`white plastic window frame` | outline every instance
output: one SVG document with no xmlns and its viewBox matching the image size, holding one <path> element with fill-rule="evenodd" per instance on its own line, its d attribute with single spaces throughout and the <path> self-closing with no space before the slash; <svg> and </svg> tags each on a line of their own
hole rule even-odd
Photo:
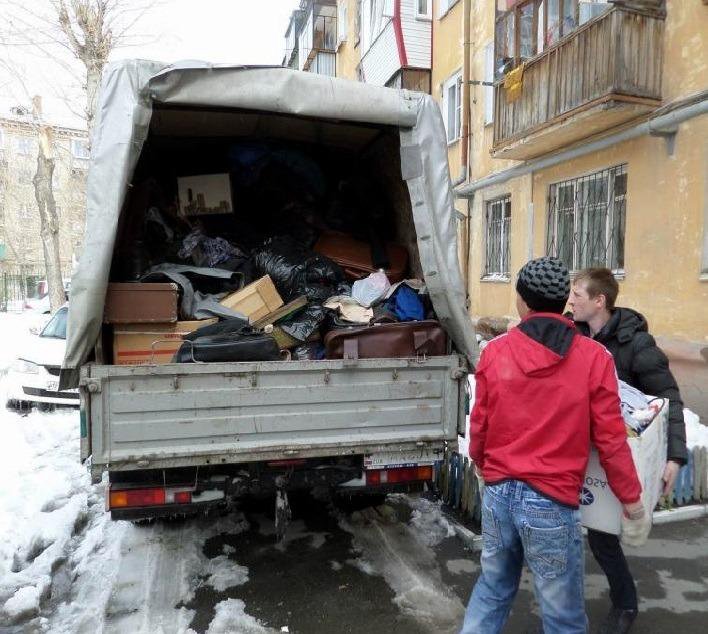
<svg viewBox="0 0 708 634">
<path fill-rule="evenodd" d="M 462 72 L 458 71 L 444 82 L 442 86 L 442 104 L 443 116 L 446 132 L 446 137 L 448 145 L 452 145 L 459 140 L 461 132 L 461 90 Z M 454 135 L 451 137 L 450 124 L 451 107 L 453 108 L 454 120 Z M 454 93 L 455 99 L 452 104 L 449 97 L 450 89 L 454 87 Z"/>
<path fill-rule="evenodd" d="M 414 0 L 415 2 L 415 15 L 416 19 L 421 20 L 432 20 L 432 8 L 433 0 Z M 420 12 L 420 5 L 422 1 L 424 1 L 426 8 L 424 12 Z"/>
</svg>

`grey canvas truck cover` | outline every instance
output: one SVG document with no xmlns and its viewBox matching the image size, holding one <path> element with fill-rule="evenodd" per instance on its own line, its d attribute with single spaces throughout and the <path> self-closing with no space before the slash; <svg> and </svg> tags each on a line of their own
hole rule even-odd
<svg viewBox="0 0 708 634">
<path fill-rule="evenodd" d="M 414 232 L 420 273 L 424 276 L 434 308 L 459 353 L 472 365 L 477 353 L 476 342 L 465 304 L 465 293 L 458 263 L 457 234 L 443 123 L 437 104 L 428 95 L 384 88 L 276 67 L 215 66 L 197 61 L 170 65 L 134 59 L 113 64 L 104 76 L 94 133 L 87 189 L 87 222 L 83 252 L 72 280 L 66 354 L 61 373 L 61 390 L 81 384 L 85 405 L 82 446 L 84 457 L 91 453 L 96 464 L 129 468 L 200 464 L 195 454 L 203 451 L 222 458 L 233 450 L 233 430 L 223 430 L 248 407 L 252 435 L 240 438 L 246 458 L 276 456 L 288 443 L 273 443 L 270 422 L 278 411 L 292 417 L 288 427 L 291 438 L 311 448 L 320 434 L 326 438 L 328 420 L 339 429 L 338 416 L 350 420 L 348 433 L 331 436 L 326 443 L 329 447 L 360 443 L 368 448 L 397 441 L 412 442 L 417 419 L 421 437 L 453 438 L 460 414 L 457 396 L 451 393 L 450 376 L 462 361 L 455 355 L 408 364 L 408 382 L 401 360 L 361 360 L 356 368 L 346 368 L 342 361 L 144 366 L 111 366 L 88 363 L 101 331 L 105 295 L 124 201 L 157 108 L 203 109 L 202 121 L 211 113 L 245 112 L 287 116 L 312 126 L 327 125 L 330 132 L 362 125 L 395 129 L 400 142 L 400 182 L 405 183 L 407 213 Z M 359 382 L 371 403 L 394 399 L 385 421 L 374 422 L 370 414 L 357 416 L 365 401 L 338 410 L 336 404 L 348 400 L 346 386 Z M 398 386 L 371 387 L 392 374 Z M 195 438 L 194 425 L 201 425 L 206 433 Z M 173 428 L 176 419 L 192 424 Z M 299 382 L 306 390 L 288 390 Z M 313 396 L 318 389 L 331 391 Z"/>
</svg>

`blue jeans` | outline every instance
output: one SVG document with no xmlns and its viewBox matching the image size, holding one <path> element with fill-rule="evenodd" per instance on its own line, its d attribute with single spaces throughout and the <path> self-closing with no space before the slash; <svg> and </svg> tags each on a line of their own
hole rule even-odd
<svg viewBox="0 0 708 634">
<path fill-rule="evenodd" d="M 501 631 L 506 621 L 519 585 L 524 560 L 533 574 L 536 597 L 541 610 L 544 634 L 586 634 L 587 628 L 584 599 L 584 554 L 579 511 L 561 505 L 538 493 L 521 481 L 509 481 L 486 487 L 482 505 L 483 548 L 481 558 L 482 571 L 473 590 L 466 612 L 461 634 L 495 634 Z"/>
</svg>

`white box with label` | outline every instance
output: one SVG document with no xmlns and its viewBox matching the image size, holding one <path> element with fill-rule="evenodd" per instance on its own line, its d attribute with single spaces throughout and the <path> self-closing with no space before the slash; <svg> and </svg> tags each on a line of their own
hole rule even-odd
<svg viewBox="0 0 708 634">
<path fill-rule="evenodd" d="M 665 398 L 660 410 L 651 423 L 638 437 L 629 437 L 628 442 L 642 488 L 642 501 L 647 512 L 652 513 L 659 499 L 663 488 L 662 478 L 667 456 L 667 426 L 669 401 Z M 592 447 L 580 500 L 581 522 L 585 527 L 608 533 L 620 535 L 621 529 L 622 505 L 610 489 L 605 471 L 600 464 L 597 450 Z"/>
</svg>

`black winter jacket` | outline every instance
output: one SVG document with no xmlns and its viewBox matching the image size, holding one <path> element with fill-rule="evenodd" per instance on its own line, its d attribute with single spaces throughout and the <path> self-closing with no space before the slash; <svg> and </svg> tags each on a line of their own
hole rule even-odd
<svg viewBox="0 0 708 634">
<path fill-rule="evenodd" d="M 618 307 L 612 311 L 612 315 L 606 325 L 594 336 L 595 340 L 603 344 L 613 356 L 619 378 L 623 381 L 647 394 L 669 399 L 668 440 L 668 459 L 684 465 L 687 460 L 686 436 L 683 412 L 683 404 L 677 383 L 669 368 L 668 358 L 658 347 L 654 339 L 649 333 L 646 319 L 639 313 L 631 309 Z M 590 337 L 590 330 L 586 322 L 576 322 L 577 330 Z"/>
</svg>

